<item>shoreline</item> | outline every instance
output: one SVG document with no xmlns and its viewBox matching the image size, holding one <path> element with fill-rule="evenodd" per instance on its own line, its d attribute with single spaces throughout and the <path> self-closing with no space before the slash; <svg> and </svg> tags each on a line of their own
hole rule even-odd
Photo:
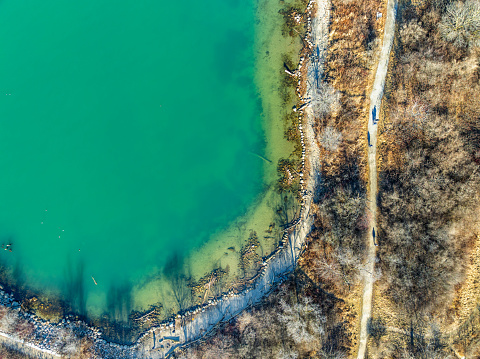
<svg viewBox="0 0 480 359">
<path fill-rule="evenodd" d="M 259 301 L 266 295 L 294 268 L 299 257 L 307 245 L 306 238 L 310 231 L 313 223 L 313 216 L 309 213 L 317 178 L 319 149 L 315 139 L 313 127 L 314 119 L 308 105 L 308 84 L 306 58 L 306 54 L 316 46 L 321 47 L 321 55 L 325 55 L 328 37 L 329 12 L 326 0 L 319 3 L 314 0 L 310 0 L 307 7 L 307 37 L 306 41 L 310 49 L 304 47 L 296 73 L 299 78 L 296 90 L 300 105 L 297 111 L 299 121 L 298 130 L 300 134 L 302 147 L 302 162 L 303 170 L 299 176 L 303 178 L 306 173 L 306 180 L 300 179 L 302 198 L 300 216 L 286 228 L 279 247 L 264 261 L 262 270 L 249 280 L 252 286 L 237 294 L 232 290 L 218 299 L 209 300 L 207 305 L 196 308 L 193 312 L 187 311 L 185 315 L 178 315 L 169 323 L 154 327 L 142 335 L 136 343 L 138 354 L 147 354 L 152 358 L 160 358 L 167 357 L 177 349 L 202 338 L 214 329 L 217 325 L 234 317 L 248 307 Z M 152 342 L 153 338 L 162 338 L 170 341 L 163 353 L 154 355 L 149 347 Z M 315 10 L 315 33 L 312 39 L 312 14 Z M 318 59 L 323 66 L 324 57 Z"/>
<path fill-rule="evenodd" d="M 301 153 L 300 149 L 300 135 L 293 141 L 285 137 L 286 127 L 297 130 L 292 121 L 292 108 L 298 101 L 295 91 L 297 79 L 286 76 L 283 71 L 283 64 L 286 57 L 295 64 L 299 62 L 303 36 L 286 36 L 281 32 L 285 21 L 285 15 L 278 12 L 289 7 L 284 3 L 278 3 L 267 0 L 260 0 L 255 7 L 256 19 L 253 51 L 255 66 L 255 74 L 252 80 L 261 104 L 261 110 L 258 114 L 261 123 L 264 145 L 263 154 L 271 163 L 264 160 L 255 155 L 263 165 L 262 178 L 263 188 L 252 202 L 242 210 L 240 215 L 222 227 L 208 234 L 208 239 L 197 247 L 182 253 L 182 264 L 185 277 L 196 283 L 202 283 L 216 270 L 221 269 L 221 283 L 209 291 L 210 296 L 217 296 L 233 287 L 237 288 L 236 292 L 243 288 L 243 281 L 256 274 L 261 267 L 262 259 L 277 248 L 282 237 L 285 222 L 283 216 L 296 217 L 300 208 L 298 191 Z M 178 312 L 178 303 L 170 295 L 173 289 L 171 280 L 159 275 L 153 274 L 150 281 L 144 281 L 133 289 L 135 300 L 134 311 L 145 312 L 158 300 L 163 305 L 162 314 L 166 311 Z M 294 183 L 291 189 L 279 189 L 279 181 L 286 170 L 278 168 L 282 160 L 290 164 Z M 247 261 L 244 255 L 253 232 L 258 240 L 256 251 L 257 257 L 252 253 L 247 253 Z M 288 210 L 279 214 L 280 207 L 284 208 L 281 190 L 289 196 Z M 304 13 L 308 0 L 287 0 L 287 2 L 296 3 Z M 200 291 L 194 293 L 194 302 L 190 305 L 201 304 Z M 306 19 L 299 25 L 305 35 Z M 244 262 L 249 275 L 244 276 Z M 282 97 L 286 91 L 289 95 L 288 100 Z M 158 318 L 163 321 L 169 317 Z M 187 308 L 182 305 L 182 310 Z M 291 214 L 296 211 L 295 216 Z"/>
<path fill-rule="evenodd" d="M 52 356 L 58 358 L 57 348 L 46 339 L 62 329 L 82 326 L 87 337 L 92 341 L 95 352 L 106 358 L 113 357 L 135 358 L 145 356 L 152 358 L 163 358 L 170 355 L 174 350 L 201 338 L 222 322 L 230 319 L 268 294 L 295 266 L 306 245 L 306 238 L 312 228 L 313 220 L 310 210 L 317 179 L 319 149 L 315 137 L 313 126 L 314 119 L 308 104 L 308 55 L 317 45 L 324 57 L 328 36 L 328 1 L 310 0 L 307 6 L 307 34 L 297 70 L 294 75 L 299 80 L 296 89 L 298 109 L 294 108 L 299 120 L 298 129 L 302 146 L 302 172 L 300 173 L 301 199 L 300 215 L 284 229 L 280 245 L 265 259 L 259 272 L 245 283 L 243 291 L 230 290 L 218 298 L 211 300 L 206 304 L 188 309 L 183 315 L 177 314 L 159 325 L 150 328 L 141 335 L 133 345 L 120 345 L 101 339 L 101 332 L 96 328 L 87 327 L 83 322 L 75 321 L 65 318 L 58 324 L 49 323 L 21 310 L 19 306 L 15 306 L 12 296 L 0 291 L 0 303 L 35 325 L 35 330 L 42 327 L 47 334 L 44 340 L 37 344 L 18 339 L 6 333 L 1 335 L 8 341 Z M 322 58 L 318 61 L 323 65 Z"/>
</svg>

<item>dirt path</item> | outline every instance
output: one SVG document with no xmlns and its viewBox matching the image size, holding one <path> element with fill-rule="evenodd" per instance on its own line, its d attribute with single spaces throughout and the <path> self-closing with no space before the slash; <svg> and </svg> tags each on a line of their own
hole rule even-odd
<svg viewBox="0 0 480 359">
<path fill-rule="evenodd" d="M 377 122 L 373 120 L 380 120 L 379 115 L 384 89 L 390 53 L 393 43 L 395 27 L 395 21 L 397 4 L 397 0 L 388 0 L 384 36 L 374 83 L 370 97 L 370 110 L 368 123 L 369 143 L 368 155 L 369 175 L 369 197 L 368 208 L 372 215 L 367 242 L 367 256 L 366 267 L 364 273 L 364 284 L 359 346 L 357 359 L 364 359 L 368 335 L 367 328 L 368 321 L 371 316 L 373 287 L 374 280 L 376 253 L 376 248 L 375 244 L 380 245 L 382 240 L 375 237 L 376 232 L 377 204 L 376 200 L 377 192 L 377 169 L 376 160 L 377 138 Z"/>
</svg>

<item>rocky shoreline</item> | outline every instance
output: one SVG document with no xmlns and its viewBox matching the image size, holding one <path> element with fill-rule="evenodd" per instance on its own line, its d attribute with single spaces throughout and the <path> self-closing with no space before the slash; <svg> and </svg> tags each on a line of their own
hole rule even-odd
<svg viewBox="0 0 480 359">
<path fill-rule="evenodd" d="M 296 93 L 298 97 L 298 105 L 293 109 L 298 116 L 298 128 L 302 150 L 302 170 L 299 174 L 301 190 L 301 207 L 299 216 L 285 228 L 279 247 L 267 257 L 258 273 L 247 282 L 244 290 L 239 292 L 232 289 L 220 297 L 209 300 L 206 304 L 192 308 L 167 320 L 143 333 L 133 345 L 119 345 L 102 339 L 101 331 L 71 317 L 67 317 L 57 324 L 50 323 L 24 311 L 15 300 L 12 295 L 0 290 L 0 304 L 5 312 L 0 322 L 0 338 L 5 345 L 17 348 L 21 352 L 38 357 L 55 358 L 71 354 L 79 350 L 85 350 L 85 354 L 89 354 L 106 358 L 166 358 L 177 349 L 204 336 L 222 322 L 230 319 L 269 293 L 295 266 L 306 245 L 305 241 L 313 222 L 310 210 L 319 170 L 318 163 L 319 150 L 313 129 L 313 117 L 309 105 L 309 68 L 315 60 L 322 66 L 327 44 L 329 13 L 327 0 L 310 0 L 307 6 L 306 20 L 307 32 L 297 70 L 288 74 L 298 79 Z M 25 326 L 25 333 L 18 335 L 19 326 Z M 318 56 L 309 57 L 316 50 Z"/>
</svg>

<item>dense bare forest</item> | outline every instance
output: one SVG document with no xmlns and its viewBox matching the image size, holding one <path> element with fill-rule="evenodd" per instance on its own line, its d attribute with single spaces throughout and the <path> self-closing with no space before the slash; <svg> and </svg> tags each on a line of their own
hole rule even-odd
<svg viewBox="0 0 480 359">
<path fill-rule="evenodd" d="M 389 334 L 382 344 L 371 350 L 379 357 L 449 357 L 456 352 L 472 354 L 478 349 L 450 345 L 451 336 L 456 333 L 452 326 L 456 319 L 452 306 L 464 280 L 470 251 L 478 235 L 479 146 L 478 129 L 480 117 L 479 94 L 479 75 L 480 3 L 476 1 L 429 1 L 402 2 L 399 9 L 397 38 L 384 110 L 386 121 L 382 124 L 380 149 L 381 163 L 380 186 L 378 198 L 379 210 L 379 264 L 383 274 L 379 287 L 381 295 L 392 300 L 393 306 L 389 309 L 398 317 L 387 324 L 396 327 L 396 334 Z"/>
<path fill-rule="evenodd" d="M 236 318 L 220 328 L 214 335 L 195 344 L 176 354 L 176 358 L 271 358 L 279 359 L 312 357 L 321 353 L 328 355 L 335 354 L 337 358 L 347 357 L 349 341 L 344 324 L 338 320 L 338 314 L 341 310 L 341 300 L 331 295 L 315 285 L 306 275 L 299 271 L 285 282 L 260 305 L 244 312 Z"/>
</svg>

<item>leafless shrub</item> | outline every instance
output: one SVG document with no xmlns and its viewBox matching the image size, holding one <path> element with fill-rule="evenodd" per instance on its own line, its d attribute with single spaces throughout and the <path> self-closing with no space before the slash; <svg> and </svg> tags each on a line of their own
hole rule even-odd
<svg viewBox="0 0 480 359">
<path fill-rule="evenodd" d="M 183 350 L 177 354 L 176 359 L 201 359 L 201 354 L 196 350 L 192 348 L 188 348 Z"/>
<path fill-rule="evenodd" d="M 449 4 L 446 8 L 445 14 L 442 18 L 439 28 L 440 33 L 445 40 L 451 42 L 458 47 L 480 46 L 480 2 L 473 0 L 466 0 L 465 2 L 459 1 Z"/>
<path fill-rule="evenodd" d="M 331 85 L 325 82 L 321 81 L 318 86 L 315 86 L 312 90 L 310 94 L 311 100 L 310 105 L 315 117 L 322 118 L 332 110 L 336 110 L 339 105 L 340 95 Z"/>
<path fill-rule="evenodd" d="M 280 303 L 282 309 L 278 316 L 279 320 L 286 325 L 288 335 L 296 344 L 313 345 L 320 342 L 321 337 L 324 333 L 324 324 L 326 319 L 323 315 L 320 307 L 312 302 L 310 298 L 304 297 L 298 302 L 291 305 L 282 300 Z"/>
<path fill-rule="evenodd" d="M 417 99 L 416 99 L 406 108 L 406 113 L 410 116 L 411 120 L 415 121 L 418 125 L 419 126 L 423 128 L 423 125 L 427 122 L 431 112 L 429 106 L 427 105 L 423 102 Z"/>
<path fill-rule="evenodd" d="M 235 357 L 235 352 L 232 347 L 232 343 L 229 337 L 222 334 L 218 334 L 212 339 L 212 343 L 207 347 L 205 352 L 202 358 L 209 359 L 213 359 L 224 358 L 226 359 Z"/>
<path fill-rule="evenodd" d="M 357 167 L 347 165 L 341 167 L 335 176 L 324 176 L 321 191 L 318 198 L 317 216 L 315 222 L 315 227 L 319 229 L 317 235 L 322 244 L 312 247 L 319 254 L 309 259 L 310 268 L 317 279 L 328 282 L 341 292 L 348 290 L 349 286 L 358 280 L 364 253 L 365 245 L 364 234 L 367 227 L 364 222 L 368 219 L 365 204 L 365 194 L 363 190 L 363 186 L 358 177 Z"/>
<path fill-rule="evenodd" d="M 370 211 L 368 210 L 367 210 L 359 217 L 358 218 L 356 223 L 356 227 L 357 229 L 363 232 L 367 230 L 368 229 L 372 219 L 372 215 Z"/>
<path fill-rule="evenodd" d="M 357 282 L 360 278 L 360 269 L 362 269 L 362 257 L 361 253 L 357 253 L 354 249 L 350 248 L 337 248 L 336 258 L 338 262 L 342 268 L 343 280 L 350 284 Z"/>
<path fill-rule="evenodd" d="M 316 265 L 315 269 L 320 278 L 324 281 L 332 283 L 343 282 L 341 269 L 339 263 L 332 258 L 328 258 L 321 254 L 320 253 L 318 259 L 315 263 Z"/>
<path fill-rule="evenodd" d="M 373 280 L 376 281 L 380 280 L 382 277 L 383 273 L 380 267 L 376 266 L 374 272 L 373 276 Z"/>
<path fill-rule="evenodd" d="M 292 349 L 288 348 L 289 349 L 282 348 L 277 352 L 276 357 L 278 359 L 297 359 L 298 357 L 298 353 Z"/>
<path fill-rule="evenodd" d="M 346 359 L 348 358 L 347 354 L 343 351 L 339 350 L 335 350 L 322 348 L 319 352 L 319 358 L 322 359 Z"/>
<path fill-rule="evenodd" d="M 253 326 L 257 325 L 258 321 L 258 319 L 249 311 L 244 311 L 237 319 L 237 324 L 240 332 L 244 331 L 246 327 L 250 326 L 254 325 Z"/>
<path fill-rule="evenodd" d="M 6 333 L 10 333 L 14 332 L 14 330 L 17 324 L 19 318 L 17 313 L 10 309 L 6 313 L 0 321 L 0 329 Z"/>
<path fill-rule="evenodd" d="M 404 46 L 410 49 L 417 49 L 419 44 L 425 39 L 426 34 L 426 30 L 423 28 L 421 23 L 415 20 L 413 20 L 403 25 L 400 31 L 400 38 Z"/>
<path fill-rule="evenodd" d="M 337 150 L 339 146 L 342 141 L 342 136 L 341 132 L 340 132 L 333 127 L 329 126 L 327 126 L 320 137 L 320 144 L 328 151 L 329 151 L 333 152 Z"/>
<path fill-rule="evenodd" d="M 56 339 L 56 346 L 58 347 L 58 351 L 63 355 L 70 357 L 77 353 L 80 347 L 80 339 L 74 334 L 72 330 L 63 328 L 58 331 Z"/>
<path fill-rule="evenodd" d="M 33 333 L 34 329 L 34 325 L 27 320 L 20 318 L 14 331 L 16 335 L 17 336 L 22 339 L 24 339 L 28 337 Z"/>
<path fill-rule="evenodd" d="M 386 325 L 385 321 L 381 318 L 370 318 L 367 324 L 367 329 L 369 336 L 371 336 L 374 340 L 377 345 L 382 337 L 386 334 Z"/>
</svg>

